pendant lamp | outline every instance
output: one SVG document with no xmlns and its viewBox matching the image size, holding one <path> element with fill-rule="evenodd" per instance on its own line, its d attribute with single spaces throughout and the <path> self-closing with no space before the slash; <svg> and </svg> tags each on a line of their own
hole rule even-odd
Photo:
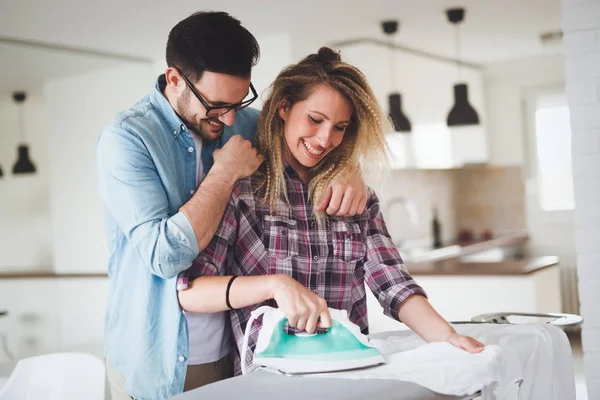
<svg viewBox="0 0 600 400">
<path fill-rule="evenodd" d="M 21 143 L 18 147 L 18 157 L 16 162 L 13 167 L 13 174 L 19 174 L 36 173 L 36 168 L 29 156 L 29 146 L 24 142 L 23 137 L 24 136 L 23 131 L 24 120 L 23 115 L 23 104 L 26 99 L 26 92 L 13 92 L 13 100 L 18 104 L 19 110 L 19 130 Z"/>
<path fill-rule="evenodd" d="M 481 122 L 476 111 L 469 102 L 468 97 L 468 87 L 466 83 L 461 82 L 454 85 L 454 103 L 447 117 L 447 126 L 451 127 L 454 126 L 477 125 Z M 464 19 L 465 12 L 465 8 L 454 8 L 446 10 L 448 21 L 455 26 L 456 55 L 458 62 L 458 73 L 459 81 L 461 76 L 460 65 L 460 38 L 458 26 Z"/>
<path fill-rule="evenodd" d="M 394 129 L 396 132 L 409 133 L 412 129 L 410 120 L 408 118 L 404 113 L 402 109 L 402 98 L 400 92 L 393 92 L 388 96 L 389 110 L 389 117 L 393 124 Z M 392 88 L 394 91 L 396 88 L 396 75 L 395 58 L 392 41 L 392 35 L 398 31 L 398 22 L 394 20 L 382 22 L 382 28 L 384 33 L 388 35 L 389 39 L 390 57 L 390 68 Z"/>
</svg>

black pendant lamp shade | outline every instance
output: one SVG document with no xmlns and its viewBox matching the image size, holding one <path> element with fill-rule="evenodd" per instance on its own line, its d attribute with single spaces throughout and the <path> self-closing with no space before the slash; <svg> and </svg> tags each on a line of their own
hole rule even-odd
<svg viewBox="0 0 600 400">
<path fill-rule="evenodd" d="M 476 111 L 468 101 L 468 88 L 466 83 L 458 83 L 454 85 L 454 103 L 447 117 L 447 126 L 454 126 L 477 125 L 481 122 Z M 456 30 L 456 48 L 457 58 L 459 61 L 459 77 L 460 75 L 460 38 L 458 32 L 458 24 L 464 20 L 465 10 L 464 8 L 453 8 L 446 11 L 448 21 L 454 25 Z"/>
<path fill-rule="evenodd" d="M 18 155 L 17 161 L 14 165 L 12 170 L 13 174 L 19 174 L 36 173 L 36 168 L 29 156 L 29 148 L 25 143 L 21 143 L 18 147 L 17 151 Z M 26 98 L 26 92 L 14 92 L 13 97 L 14 101 L 19 105 L 20 119 L 20 124 L 19 131 L 20 129 L 21 140 L 23 140 L 23 110 L 22 112 L 23 103 Z"/>
<path fill-rule="evenodd" d="M 402 109 L 401 94 L 398 92 L 393 92 L 388 96 L 389 114 L 389 118 L 391 121 L 396 132 L 409 133 L 411 130 L 411 123 L 407 116 L 404 113 Z M 395 86 L 395 77 L 396 71 L 394 59 L 394 51 L 392 45 L 391 35 L 397 32 L 398 28 L 398 23 L 396 20 L 382 21 L 382 30 L 389 37 L 390 57 L 390 69 L 392 86 L 393 90 L 396 90 Z"/>
<path fill-rule="evenodd" d="M 13 174 L 18 174 L 35 173 L 37 169 L 30 159 L 29 154 L 29 149 L 27 145 L 18 145 L 18 158 L 16 162 L 13 167 Z"/>
<path fill-rule="evenodd" d="M 468 100 L 468 89 L 466 84 L 462 83 L 454 85 L 454 104 L 449 113 L 447 119 L 447 126 L 476 125 L 480 123 L 479 117 L 475 109 L 471 105 Z"/>
<path fill-rule="evenodd" d="M 403 112 L 402 109 L 401 95 L 398 93 L 393 93 L 389 95 L 389 109 L 390 111 L 389 116 L 392 121 L 395 131 L 400 132 L 411 132 L 411 122 Z"/>
</svg>

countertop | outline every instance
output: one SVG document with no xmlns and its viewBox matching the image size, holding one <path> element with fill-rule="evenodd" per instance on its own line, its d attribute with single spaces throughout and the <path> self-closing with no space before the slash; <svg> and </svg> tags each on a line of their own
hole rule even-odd
<svg viewBox="0 0 600 400">
<path fill-rule="evenodd" d="M 21 271 L 16 270 L 14 271 L 0 271 L 0 280 L 9 279 L 45 279 L 52 278 L 50 279 L 61 278 L 106 278 L 109 276 L 105 273 L 57 273 L 53 271 L 43 270 L 34 271 L 34 270 L 29 271 L 25 270 Z"/>
<path fill-rule="evenodd" d="M 427 259 L 422 261 L 408 261 L 404 264 L 412 275 L 467 275 L 471 276 L 482 275 L 526 275 L 558 264 L 559 258 L 555 256 L 535 257 L 528 257 L 518 260 L 508 260 L 496 262 L 466 262 L 460 261 L 460 257 L 499 247 L 505 247 L 523 245 L 528 239 L 528 234 L 524 231 L 504 234 L 492 239 L 467 242 L 452 242 L 441 248 L 427 251 Z M 107 273 L 56 273 L 49 269 L 34 271 L 0 271 L 0 280 L 8 279 L 81 278 L 107 278 Z"/>
<path fill-rule="evenodd" d="M 446 242 L 441 248 L 432 248 L 427 246 L 423 246 L 422 240 L 411 243 L 399 248 L 399 251 L 407 263 L 420 262 L 430 262 L 446 260 L 462 257 L 473 254 L 496 248 L 503 248 L 524 246 L 529 239 L 529 235 L 527 231 L 514 231 L 510 232 L 505 232 L 487 240 L 457 241 Z M 425 243 L 430 243 L 430 240 Z"/>
<path fill-rule="evenodd" d="M 488 276 L 492 275 L 513 276 L 517 276 L 528 275 L 540 270 L 557 265 L 560 259 L 556 256 L 546 256 L 542 257 L 530 257 L 519 260 L 509 260 L 497 262 L 462 262 L 457 258 L 431 262 L 426 262 L 406 263 L 405 266 L 411 275 L 449 275 Z"/>
<path fill-rule="evenodd" d="M 527 275 L 543 269 L 557 265 L 559 261 L 558 256 L 526 257 L 519 259 L 510 259 L 494 262 L 471 262 L 461 261 L 462 257 L 482 252 L 496 248 L 523 246 L 529 238 L 527 231 L 514 231 L 516 232 L 505 233 L 488 240 L 477 240 L 466 242 L 451 242 L 440 248 L 429 250 L 412 258 L 408 256 L 405 265 L 409 272 L 414 275 L 455 275 L 482 276 L 491 275 L 514 276 Z"/>
</svg>

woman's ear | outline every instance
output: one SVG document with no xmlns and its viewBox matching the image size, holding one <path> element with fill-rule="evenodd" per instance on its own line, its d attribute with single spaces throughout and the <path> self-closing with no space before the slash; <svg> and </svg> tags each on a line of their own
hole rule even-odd
<svg viewBox="0 0 600 400">
<path fill-rule="evenodd" d="M 278 113 L 280 117 L 283 121 L 286 121 L 289 108 L 289 103 L 286 101 L 282 101 L 278 107 Z"/>
</svg>

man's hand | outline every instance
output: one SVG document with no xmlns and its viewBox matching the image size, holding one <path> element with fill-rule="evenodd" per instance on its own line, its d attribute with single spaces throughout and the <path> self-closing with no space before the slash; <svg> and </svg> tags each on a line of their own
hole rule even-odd
<svg viewBox="0 0 600 400">
<path fill-rule="evenodd" d="M 316 211 L 326 211 L 328 215 L 345 216 L 352 216 L 362 214 L 365 208 L 367 200 L 367 188 L 358 171 L 355 171 L 348 179 L 344 180 L 334 179 L 330 187 L 320 203 L 316 206 Z"/>
<path fill-rule="evenodd" d="M 221 149 L 218 149 L 213 152 L 214 163 L 213 167 L 222 172 L 236 181 L 249 176 L 253 174 L 263 162 L 263 156 L 258 153 L 257 149 L 253 147 L 251 142 L 238 135 L 233 135 Z"/>
<path fill-rule="evenodd" d="M 484 348 L 484 344 L 469 336 L 462 335 L 455 332 L 448 337 L 446 341 L 455 346 L 471 353 L 477 353 L 481 352 Z"/>
<path fill-rule="evenodd" d="M 300 284 L 288 275 L 273 275 L 272 288 L 272 297 L 277 303 L 280 309 L 288 319 L 288 325 L 310 333 L 314 333 L 317 327 L 322 328 L 329 328 L 331 325 L 331 318 L 325 300 Z"/>
</svg>

